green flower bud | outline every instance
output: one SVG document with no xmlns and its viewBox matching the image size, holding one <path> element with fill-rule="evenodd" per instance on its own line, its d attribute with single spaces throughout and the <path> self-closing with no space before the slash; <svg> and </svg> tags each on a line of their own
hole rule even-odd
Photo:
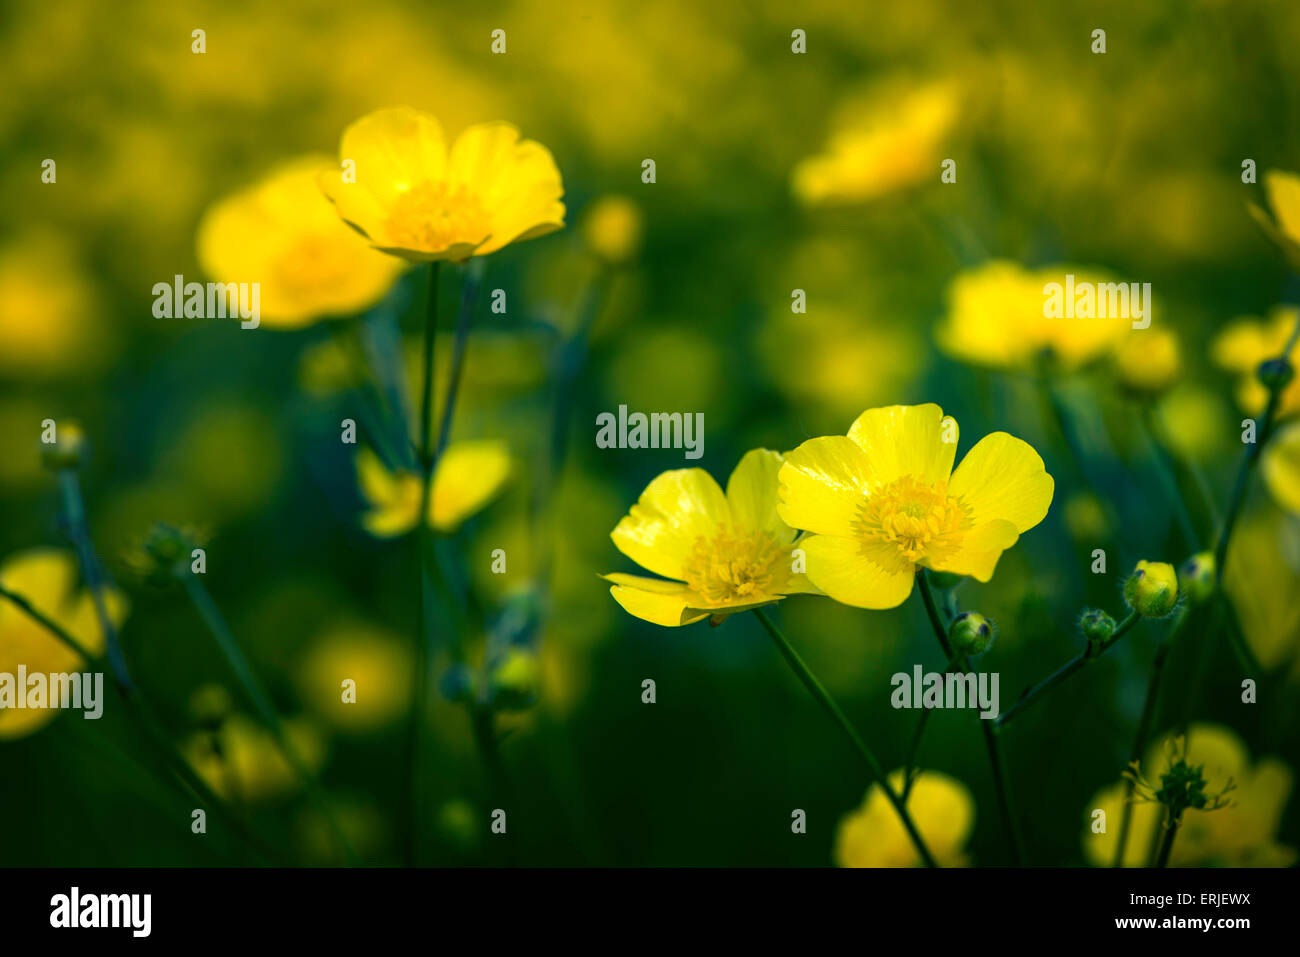
<svg viewBox="0 0 1300 957">
<path fill-rule="evenodd" d="M 1295 374 L 1295 369 L 1286 357 L 1277 357 L 1263 362 L 1258 366 L 1256 374 L 1258 381 L 1271 392 L 1279 392 L 1287 387 L 1293 379 Z"/>
<path fill-rule="evenodd" d="M 1213 552 L 1204 551 L 1190 557 L 1178 570 L 1178 586 L 1191 602 L 1200 604 L 1210 598 L 1216 587 L 1216 570 Z"/>
<path fill-rule="evenodd" d="M 505 709 L 522 709 L 535 702 L 538 673 L 536 656 L 528 650 L 516 647 L 508 651 L 492 671 L 491 679 L 492 701 L 495 706 Z"/>
<path fill-rule="evenodd" d="M 1084 610 L 1079 619 L 1079 628 L 1087 640 L 1089 653 L 1095 653 L 1108 640 L 1112 637 L 1116 629 L 1116 623 L 1110 615 L 1099 609 L 1092 608 Z"/>
<path fill-rule="evenodd" d="M 42 461 L 45 467 L 55 471 L 59 471 L 79 468 L 84 460 L 87 444 L 84 430 L 76 422 L 66 422 L 57 426 L 55 432 L 55 441 L 51 443 L 42 443 Z"/>
<path fill-rule="evenodd" d="M 1169 614 L 1177 603 L 1178 595 L 1178 581 L 1176 572 L 1170 563 L 1138 561 L 1135 571 L 1124 582 L 1124 598 L 1130 609 L 1142 616 L 1159 618 Z"/>
<path fill-rule="evenodd" d="M 154 523 L 144 540 L 126 550 L 124 557 L 127 564 L 144 582 L 155 585 L 165 585 L 189 573 L 192 553 L 200 536 L 195 530 L 188 528 L 176 528 L 164 523 Z"/>
<path fill-rule="evenodd" d="M 955 652 L 964 655 L 978 655 L 989 649 L 995 637 L 995 630 L 992 624 L 980 614 L 972 612 L 964 612 L 955 617 L 949 626 L 948 637 Z"/>
</svg>

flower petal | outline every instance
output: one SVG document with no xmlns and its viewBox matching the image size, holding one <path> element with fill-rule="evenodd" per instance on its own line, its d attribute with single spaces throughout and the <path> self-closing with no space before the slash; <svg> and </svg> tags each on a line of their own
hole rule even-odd
<svg viewBox="0 0 1300 957">
<path fill-rule="evenodd" d="M 511 462 L 507 444 L 493 440 L 475 440 L 455 443 L 447 447 L 437 465 L 429 505 L 429 522 L 438 530 L 452 530 L 479 511 L 498 494 L 509 475 Z"/>
<path fill-rule="evenodd" d="M 963 533 L 961 546 L 959 550 L 936 561 L 924 563 L 934 570 L 972 577 L 982 582 L 989 581 L 1002 552 L 1014 545 L 1019 537 L 1016 527 L 1009 521 L 1002 519 L 994 519 L 975 526 Z"/>
<path fill-rule="evenodd" d="M 870 465 L 872 483 L 886 484 L 904 475 L 911 475 L 932 484 L 947 480 L 952 470 L 958 436 L 956 421 L 950 417 L 945 418 L 940 407 L 932 403 L 915 406 L 898 405 L 867 410 L 860 415 L 848 432 L 848 437 L 864 450 Z"/>
<path fill-rule="evenodd" d="M 888 609 L 899 605 L 910 595 L 915 572 L 914 566 L 904 564 L 898 572 L 888 572 L 862 554 L 857 542 L 849 539 L 818 535 L 806 538 L 800 544 L 807 555 L 807 577 L 831 598 L 844 604 L 873 609 Z"/>
<path fill-rule="evenodd" d="M 1264 177 L 1265 188 L 1273 214 L 1282 232 L 1291 240 L 1300 239 L 1300 177 L 1294 173 L 1272 169 Z"/>
<path fill-rule="evenodd" d="M 973 523 L 979 525 L 994 519 L 1006 519 L 1021 533 L 1033 528 L 1046 516 L 1054 492 L 1054 480 L 1046 473 L 1043 460 L 1029 444 L 1004 432 L 995 432 L 984 437 L 966 455 L 953 474 L 949 487 L 950 494 L 961 498 L 970 509 Z"/>
<path fill-rule="evenodd" d="M 788 454 L 778 474 L 780 502 L 777 507 L 780 518 L 791 527 L 823 534 L 848 536 L 867 491 L 867 482 L 871 467 L 862 449 L 848 437 L 828 436 L 810 439 Z"/>
<path fill-rule="evenodd" d="M 657 476 L 611 533 L 612 541 L 622 553 L 644 568 L 667 578 L 685 579 L 684 568 L 696 541 L 702 537 L 712 537 L 720 525 L 730 522 L 730 509 L 723 491 L 708 473 L 698 468 L 667 471 Z"/>
<path fill-rule="evenodd" d="M 687 598 L 689 591 L 685 584 L 658 580 L 629 575 L 614 574 L 602 576 L 609 580 L 623 582 L 611 588 L 611 596 L 631 615 L 661 626 L 674 627 L 693 623 L 710 616 L 708 611 L 687 610 Z"/>
<path fill-rule="evenodd" d="M 496 122 L 469 127 L 453 143 L 448 163 L 447 176 L 449 184 L 464 186 L 483 206 L 491 220 L 491 236 L 475 253 L 480 255 L 490 253 L 512 242 L 536 237 L 564 227 L 565 206 L 559 201 L 563 193 L 561 176 L 550 151 L 539 142 L 520 139 L 519 131 L 511 124 Z"/>
<path fill-rule="evenodd" d="M 795 533 L 781 518 L 777 511 L 779 499 L 779 485 L 778 476 L 784 460 L 779 453 L 765 449 L 752 449 L 744 455 L 729 477 L 726 492 L 733 523 L 740 528 L 768 532 L 780 543 L 792 540 Z"/>
</svg>

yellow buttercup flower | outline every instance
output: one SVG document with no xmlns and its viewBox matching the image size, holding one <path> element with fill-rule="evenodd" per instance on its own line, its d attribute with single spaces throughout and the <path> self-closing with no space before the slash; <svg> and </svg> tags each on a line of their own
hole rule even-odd
<svg viewBox="0 0 1300 957">
<path fill-rule="evenodd" d="M 1300 593 L 1300 528 L 1270 502 L 1263 507 L 1245 513 L 1231 539 L 1223 585 L 1234 606 L 1245 638 L 1265 671 L 1286 670 L 1292 680 L 1300 680 L 1300 602 L 1295 599 Z"/>
<path fill-rule="evenodd" d="M 7 589 L 26 598 L 35 608 L 61 626 L 89 652 L 99 655 L 104 649 L 104 639 L 92 596 L 80 586 L 77 562 L 71 553 L 45 548 L 36 548 L 12 555 L 0 567 L 0 582 Z M 19 665 L 25 665 L 28 675 L 84 671 L 86 661 L 8 601 L 0 598 L 0 672 L 16 674 Z M 49 724 L 61 711 L 49 708 L 7 709 L 0 709 L 0 739 L 23 737 Z M 119 590 L 109 587 L 104 592 L 110 619 L 119 627 L 127 616 L 128 602 Z"/>
<path fill-rule="evenodd" d="M 1164 393 L 1177 381 L 1181 370 L 1179 339 L 1166 328 L 1152 328 L 1143 330 L 1133 330 L 1119 342 L 1114 357 L 1118 381 L 1126 391 L 1143 396 L 1154 396 Z"/>
<path fill-rule="evenodd" d="M 505 443 L 492 440 L 475 440 L 449 444 L 439 461 L 433 479 L 427 518 L 430 527 L 443 532 L 453 531 L 488 504 L 499 492 L 509 475 L 512 461 Z M 416 472 L 404 470 L 390 471 L 372 451 L 363 448 L 356 459 L 360 488 L 371 509 L 363 518 L 363 526 L 375 537 L 388 538 L 402 535 L 416 527 L 420 508 L 421 478 Z"/>
<path fill-rule="evenodd" d="M 1297 321 L 1298 309 L 1279 306 L 1272 309 L 1266 321 L 1250 317 L 1237 318 L 1215 338 L 1212 347 L 1213 360 L 1221 367 L 1239 376 L 1236 397 L 1242 410 L 1253 416 L 1262 412 L 1268 400 L 1268 392 L 1255 376 L 1261 362 L 1278 357 L 1285 347 Z M 1281 391 L 1277 415 L 1281 417 L 1300 411 L 1300 375 Z M 1287 355 L 1293 366 L 1300 366 L 1300 341 Z"/>
<path fill-rule="evenodd" d="M 610 535 L 618 550 L 661 579 L 612 572 L 602 577 L 613 583 L 611 594 L 627 613 L 665 627 L 690 624 L 711 616 L 724 616 L 778 601 L 792 593 L 817 593 L 804 574 L 795 571 L 798 559 L 793 553 L 797 533 L 777 516 L 777 476 L 783 460 L 780 454 L 763 448 L 748 451 L 730 475 L 725 493 L 707 472 L 698 468 L 671 470 L 656 477 Z"/>
<path fill-rule="evenodd" d="M 466 128 L 448 150 L 440 123 L 432 116 L 404 106 L 376 111 L 351 124 L 342 135 L 339 170 L 320 176 L 320 184 L 342 218 L 369 239 L 376 248 L 411 261 L 466 260 L 475 255 L 485 255 L 512 243 L 538 237 L 562 228 L 565 214 L 561 177 L 549 149 L 534 141 L 521 139 L 517 128 L 499 121 Z M 344 181 L 349 162 L 355 164 L 355 182 Z"/>
<path fill-rule="evenodd" d="M 378 628 L 360 623 L 346 623 L 333 628 L 316 642 L 307 655 L 299 674 L 304 695 L 316 711 L 338 728 L 364 733 L 385 726 L 401 717 L 409 706 L 411 655 L 408 643 Z"/>
<path fill-rule="evenodd" d="M 1025 442 L 1004 432 L 991 433 L 978 442 L 953 471 L 958 425 L 935 404 L 870 409 L 862 413 L 845 436 L 818 437 L 805 442 L 788 455 L 780 472 L 780 516 L 792 527 L 815 533 L 802 541 L 809 579 L 829 596 L 845 604 L 874 609 L 894 608 L 909 596 L 917 566 L 989 581 L 1001 553 L 1046 516 L 1055 486 L 1038 453 Z"/>
<path fill-rule="evenodd" d="M 293 794 L 301 787 L 301 778 L 271 733 L 246 715 L 236 713 L 224 718 L 216 730 L 196 733 L 181 744 L 181 752 L 199 777 L 221 798 L 239 801 L 262 801 Z M 295 718 L 282 721 L 288 745 L 311 774 L 318 772 L 326 757 L 326 744 L 318 731 L 304 719 Z"/>
<path fill-rule="evenodd" d="M 1263 181 L 1268 202 L 1273 214 L 1272 219 L 1263 209 L 1252 203 L 1249 207 L 1250 213 L 1269 236 L 1281 249 L 1293 268 L 1300 269 L 1300 176 L 1289 171 L 1271 170 L 1264 175 Z"/>
<path fill-rule="evenodd" d="M 634 258 L 641 245 L 643 230 L 643 216 L 637 204 L 625 196 L 609 195 L 596 200 L 587 210 L 583 220 L 582 234 L 588 248 L 599 258 L 611 264 L 622 264 Z"/>
<path fill-rule="evenodd" d="M 1073 266 L 1057 266 L 1030 271 L 1008 261 L 991 261 L 958 275 L 948 290 L 948 310 L 935 335 L 940 348 L 953 357 L 974 364 L 1006 369 L 1031 367 L 1041 359 L 1049 359 L 1065 370 L 1072 370 L 1107 353 L 1131 327 L 1132 319 L 1118 318 L 1051 317 L 1045 314 L 1048 283 L 1063 283 L 1067 274 L 1074 274 L 1076 287 L 1083 283 L 1101 284 L 1110 281 Z"/>
<path fill-rule="evenodd" d="M 1292 422 L 1282 427 L 1271 439 L 1261 455 L 1260 468 L 1264 483 L 1276 502 L 1293 514 L 1300 515 L 1300 422 Z"/>
<path fill-rule="evenodd" d="M 291 328 L 304 326 L 322 318 L 349 316 L 378 303 L 404 269 L 403 263 L 370 248 L 366 242 L 342 222 L 319 188 L 318 177 L 335 166 L 328 156 L 310 155 L 290 160 L 273 169 L 260 181 L 219 201 L 205 213 L 198 230 L 198 259 L 204 271 L 217 282 L 259 282 L 261 318 L 270 327 Z"/>
<path fill-rule="evenodd" d="M 1278 844 L 1276 837 L 1282 814 L 1293 788 L 1294 774 L 1281 760 L 1266 758 L 1252 764 L 1247 747 L 1232 730 L 1218 725 L 1196 723 L 1189 726 L 1186 737 L 1186 762 L 1201 767 L 1208 795 L 1222 793 L 1230 781 L 1235 787 L 1226 794 L 1228 805 L 1207 813 L 1190 808 L 1183 815 L 1169 860 L 1172 866 L 1226 866 L 1287 867 L 1296 860 L 1296 849 Z M 1123 781 L 1097 792 L 1087 806 L 1089 826 L 1095 809 L 1106 811 L 1106 831 L 1093 833 L 1090 825 L 1083 836 L 1084 855 L 1096 866 L 1109 866 L 1114 862 L 1126 790 Z M 1132 805 L 1130 829 L 1122 863 L 1129 868 L 1147 866 L 1163 828 L 1164 806 L 1153 802 L 1137 802 Z M 1143 767 L 1146 779 L 1156 783 L 1171 766 L 1171 738 L 1167 736 L 1150 746 Z"/>
<path fill-rule="evenodd" d="M 974 826 L 975 806 L 969 790 L 959 781 L 937 771 L 922 771 L 916 777 L 904 803 L 917 829 L 939 865 L 943 867 L 961 867 L 969 863 L 964 849 Z M 919 867 L 923 863 L 901 820 L 879 785 L 873 783 L 868 790 L 862 805 L 841 820 L 835 838 L 834 857 L 838 867 L 873 868 Z M 900 769 L 889 774 L 889 783 L 896 793 L 901 794 L 905 783 L 904 771 Z"/>
<path fill-rule="evenodd" d="M 958 100 L 952 87 L 937 83 L 915 89 L 902 96 L 883 95 L 847 106 L 838 119 L 824 151 L 801 161 L 792 172 L 792 187 L 796 196 L 807 205 L 840 205 L 866 202 L 928 180 L 939 181 L 941 156 L 940 149 L 958 117 Z"/>
</svg>

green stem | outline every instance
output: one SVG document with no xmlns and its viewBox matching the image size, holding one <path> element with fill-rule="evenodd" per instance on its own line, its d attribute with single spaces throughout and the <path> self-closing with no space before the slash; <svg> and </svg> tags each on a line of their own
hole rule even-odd
<svg viewBox="0 0 1300 957">
<path fill-rule="evenodd" d="M 415 664 L 412 679 L 411 724 L 408 739 L 407 821 L 406 862 L 410 867 L 419 864 L 422 840 L 423 779 L 422 768 L 432 683 L 430 673 L 433 655 L 433 639 L 428 552 L 432 546 L 432 534 L 428 521 L 435 464 L 432 425 L 440 261 L 430 263 L 423 335 L 423 374 L 418 432 L 420 479 L 420 500 L 414 532 L 418 563 L 418 603 Z"/>
<path fill-rule="evenodd" d="M 1187 613 L 1185 607 L 1157 646 L 1148 680 L 1143 707 L 1135 737 L 1129 753 L 1128 764 L 1139 761 L 1146 746 L 1155 712 L 1166 661 L 1174 640 L 1181 631 L 1187 619 Z M 1132 800 L 1135 786 L 1132 778 L 1126 778 L 1125 795 L 1115 858 L 1112 866 L 1121 867 L 1131 824 Z"/>
<path fill-rule="evenodd" d="M 905 802 L 913 785 L 913 771 L 916 766 L 916 760 L 919 754 L 920 745 L 931 710 L 927 708 L 923 710 L 913 735 L 904 769 L 904 783 L 902 797 Z"/>
<path fill-rule="evenodd" d="M 1179 825 L 1179 820 L 1170 813 L 1166 819 L 1162 839 L 1154 863 L 1154 868 L 1167 868 L 1172 849 Z"/>
<path fill-rule="evenodd" d="M 75 548 L 84 579 L 92 598 L 105 641 L 106 658 L 118 687 L 131 689 L 132 683 L 120 645 L 116 628 L 107 609 L 102 570 L 90 538 L 86 521 L 84 504 L 77 475 L 73 469 L 61 469 L 58 474 L 68 532 Z"/>
<path fill-rule="evenodd" d="M 1045 693 L 1098 657 L 1120 640 L 1136 623 L 1140 617 L 1136 612 L 1132 612 L 1117 625 L 1115 633 L 1095 651 L 1086 649 L 1038 684 L 1026 691 L 1011 708 L 997 719 L 996 725 L 999 729 L 1030 704 L 1042 697 Z"/>
<path fill-rule="evenodd" d="M 878 760 L 842 712 L 838 705 L 812 673 L 786 638 L 760 607 L 754 613 L 800 681 L 831 716 L 852 743 L 866 765 L 871 775 L 893 806 L 923 861 L 929 868 L 938 866 L 923 840 L 902 801 L 890 785 Z"/>
<path fill-rule="evenodd" d="M 1271 390 L 1255 443 L 1250 444 L 1245 451 L 1235 479 L 1223 525 L 1217 540 L 1215 550 L 1215 569 L 1220 589 L 1226 580 L 1226 563 L 1231 537 L 1243 506 L 1251 475 L 1263 448 L 1271 434 L 1280 398 L 1280 390 Z"/>
<path fill-rule="evenodd" d="M 996 726 L 992 720 L 977 717 L 988 753 L 994 784 L 1004 825 L 1010 838 L 1013 858 L 1017 865 L 1023 865 L 1026 859 L 1023 839 L 1019 830 L 1018 820 L 1013 809 L 1005 768 L 998 742 Z M 947 631 L 941 620 L 925 570 L 917 567 L 916 579 L 924 607 L 935 635 L 950 664 L 956 664 L 964 673 L 972 670 L 965 655 L 955 655 L 947 636 Z"/>
<path fill-rule="evenodd" d="M 289 740 L 278 715 L 268 695 L 253 671 L 251 665 L 207 589 L 195 574 L 184 574 L 182 578 L 185 589 L 197 611 L 264 724 L 270 732 L 279 749 L 301 780 L 310 798 L 329 826 L 346 862 L 350 865 L 355 863 L 353 851 L 329 804 L 325 799 L 318 782 Z"/>
</svg>

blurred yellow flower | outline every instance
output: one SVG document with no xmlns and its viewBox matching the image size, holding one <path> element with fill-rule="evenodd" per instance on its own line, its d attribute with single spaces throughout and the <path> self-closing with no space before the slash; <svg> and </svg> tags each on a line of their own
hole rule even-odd
<svg viewBox="0 0 1300 957">
<path fill-rule="evenodd" d="M 1232 321 L 1215 339 L 1212 346 L 1212 357 L 1219 366 L 1238 375 L 1236 398 L 1241 409 L 1252 416 L 1263 412 L 1269 393 L 1256 377 L 1258 366 L 1266 360 L 1278 357 L 1284 349 L 1300 315 L 1296 307 L 1278 306 L 1271 310 L 1266 321 L 1251 317 L 1241 317 Z M 1280 418 L 1300 411 L 1300 375 L 1281 392 L 1277 414 Z M 1288 356 L 1293 366 L 1300 365 L 1300 341 L 1291 350 Z"/>
<path fill-rule="evenodd" d="M 1202 765 L 1207 794 L 1220 793 L 1231 780 L 1235 788 L 1227 793 L 1228 805 L 1208 813 L 1191 809 L 1184 813 L 1170 856 L 1171 866 L 1286 867 L 1296 860 L 1296 850 L 1276 843 L 1276 832 L 1294 783 L 1292 770 L 1278 759 L 1266 758 L 1252 764 L 1246 746 L 1233 731 L 1218 725 L 1199 723 L 1189 726 L 1186 738 L 1186 760 L 1192 766 Z M 1090 825 L 1094 809 L 1106 811 L 1106 831 L 1094 834 L 1089 826 L 1083 838 L 1084 855 L 1096 866 L 1110 866 L 1114 861 L 1123 810 L 1125 785 L 1122 781 L 1095 793 L 1088 806 Z M 1130 830 L 1125 847 L 1123 865 L 1129 868 L 1147 866 L 1163 828 L 1164 806 L 1153 802 L 1136 802 L 1132 805 Z M 1150 747 L 1142 769 L 1147 781 L 1158 782 L 1171 765 L 1169 735 Z"/>
<path fill-rule="evenodd" d="M 449 444 L 439 462 L 433 480 L 427 519 L 430 526 L 438 531 L 451 532 L 487 505 L 500 491 L 509 475 L 512 461 L 505 443 L 493 440 L 474 440 Z M 421 479 L 416 472 L 404 470 L 390 471 L 372 451 L 364 449 L 359 452 L 356 462 L 360 488 L 371 509 L 362 519 L 364 527 L 375 537 L 388 538 L 402 535 L 416 528 L 421 498 Z"/>
<path fill-rule="evenodd" d="M 269 732 L 248 716 L 236 712 L 225 718 L 217 729 L 194 734 L 182 744 L 181 751 L 200 778 L 219 796 L 228 800 L 257 802 L 294 794 L 301 785 L 301 778 Z M 325 742 L 313 726 L 300 718 L 281 721 L 289 744 L 309 772 L 316 773 L 323 764 L 326 753 Z"/>
<path fill-rule="evenodd" d="M 385 631 L 365 624 L 353 623 L 335 627 L 317 641 L 308 653 L 300 673 L 300 681 L 304 696 L 318 713 L 335 726 L 347 730 L 365 732 L 388 725 L 406 713 L 410 697 L 411 654 L 407 643 Z"/>
<path fill-rule="evenodd" d="M 824 150 L 799 162 L 791 173 L 794 195 L 808 205 L 841 205 L 867 202 L 930 179 L 939 182 L 942 145 L 958 117 L 959 103 L 954 90 L 946 84 L 932 83 L 898 95 L 896 91 L 882 92 L 842 109 Z"/>
<path fill-rule="evenodd" d="M 609 195 L 597 199 L 587 210 L 583 219 L 582 236 L 588 248 L 599 258 L 611 264 L 622 264 L 636 257 L 641 244 L 643 231 L 643 217 L 640 207 L 629 198 L 619 195 Z"/>
<path fill-rule="evenodd" d="M 815 533 L 801 541 L 809 579 L 829 596 L 845 604 L 874 609 L 894 608 L 910 595 L 917 566 L 990 580 L 1001 554 L 1046 516 L 1055 486 L 1038 453 L 1024 441 L 999 431 L 981 439 L 953 471 L 958 434 L 956 421 L 934 404 L 869 409 L 861 414 L 845 436 L 818 437 L 805 442 L 788 455 L 780 472 L 780 516 L 792 527 Z"/>
<path fill-rule="evenodd" d="M 504 122 L 475 125 L 462 132 L 448 151 L 441 125 L 435 117 L 404 106 L 376 111 L 354 122 L 343 133 L 340 156 L 343 168 L 320 175 L 319 183 L 343 219 L 368 238 L 376 248 L 411 261 L 464 260 L 496 251 L 508 244 L 541 236 L 564 227 L 564 212 L 562 179 L 549 149 L 532 140 L 521 140 L 518 129 Z M 347 181 L 348 163 L 355 163 L 355 181 Z"/>
<path fill-rule="evenodd" d="M 959 781 L 937 771 L 921 771 L 915 778 L 905 803 L 915 825 L 940 867 L 964 867 L 968 862 L 965 847 L 974 826 L 975 806 L 969 790 Z M 837 866 L 859 868 L 886 868 L 919 867 L 922 862 L 897 813 L 880 787 L 872 783 L 861 806 L 841 819 L 835 838 L 834 856 Z M 889 774 L 889 785 L 901 795 L 905 782 L 904 771 L 900 769 Z"/>
<path fill-rule="evenodd" d="M 1289 666 L 1293 677 L 1300 677 L 1300 602 L 1295 597 L 1300 594 L 1300 524 L 1270 503 L 1263 508 L 1247 513 L 1240 521 L 1230 543 L 1224 586 L 1240 621 L 1245 638 L 1263 667 L 1268 670 Z"/>
<path fill-rule="evenodd" d="M 777 476 L 783 460 L 780 454 L 763 448 L 747 451 L 729 477 L 725 493 L 704 469 L 694 468 L 666 471 L 654 479 L 610 535 L 616 546 L 626 556 L 663 579 L 618 573 L 601 576 L 613 583 L 611 595 L 629 614 L 662 626 L 687 625 L 711 616 L 724 616 L 778 601 L 790 594 L 817 592 L 802 573 L 795 571 L 797 560 L 792 554 L 797 533 L 777 515 Z"/>
<path fill-rule="evenodd" d="M 1261 455 L 1260 468 L 1266 486 L 1277 503 L 1295 515 L 1300 515 L 1300 422 L 1292 422 L 1282 427 L 1270 440 Z"/>
<path fill-rule="evenodd" d="M 218 282 L 259 282 L 262 320 L 271 327 L 297 328 L 324 318 L 349 316 L 369 308 L 382 298 L 405 267 L 402 262 L 378 253 L 342 222 L 320 189 L 319 177 L 335 168 L 328 156 L 310 155 L 289 160 L 272 169 L 262 180 L 217 202 L 205 212 L 198 229 L 197 250 L 201 268 Z"/>
<path fill-rule="evenodd" d="M 1281 249 L 1293 268 L 1300 270 L 1300 176 L 1289 171 L 1271 170 L 1264 174 L 1263 182 L 1273 217 L 1253 203 L 1248 206 L 1251 214 L 1268 235 Z"/>
<path fill-rule="evenodd" d="M 33 231 L 16 236 L 0 250 L 0 371 L 0 377 L 36 380 L 78 373 L 104 365 L 107 323 L 95 307 L 96 293 L 78 265 L 72 248 L 60 238 L 45 231 Z"/>
<path fill-rule="evenodd" d="M 1120 384 L 1127 391 L 1138 395 L 1155 396 L 1167 391 L 1179 378 L 1182 369 L 1178 337 L 1167 328 L 1153 328 L 1131 331 L 1120 340 L 1114 355 L 1117 377 Z"/>
<path fill-rule="evenodd" d="M 1046 284 L 1061 283 L 1067 274 L 1074 274 L 1077 285 L 1086 282 L 1101 284 L 1109 280 L 1070 266 L 1056 266 L 1030 271 L 1008 261 L 991 261 L 958 275 L 948 290 L 948 310 L 935 335 L 940 348 L 953 357 L 971 363 L 999 368 L 1027 368 L 1042 359 L 1050 359 L 1070 371 L 1108 352 L 1131 327 L 1132 320 L 1123 318 L 1067 318 L 1045 316 Z"/>
<path fill-rule="evenodd" d="M 0 584 L 27 599 L 34 608 L 60 625 L 92 654 L 102 654 L 104 639 L 92 596 L 80 587 L 77 562 L 71 553 L 47 548 L 34 548 L 12 555 L 0 565 Z M 80 671 L 87 665 L 83 659 L 7 600 L 0 598 L 0 672 L 15 674 L 19 665 L 25 665 L 28 673 L 56 673 Z M 55 709 L 0 709 L 0 739 L 21 737 L 33 733 L 51 722 L 59 712 Z M 110 619 L 119 627 L 127 616 L 129 606 L 124 594 L 110 586 L 104 592 Z"/>
</svg>

